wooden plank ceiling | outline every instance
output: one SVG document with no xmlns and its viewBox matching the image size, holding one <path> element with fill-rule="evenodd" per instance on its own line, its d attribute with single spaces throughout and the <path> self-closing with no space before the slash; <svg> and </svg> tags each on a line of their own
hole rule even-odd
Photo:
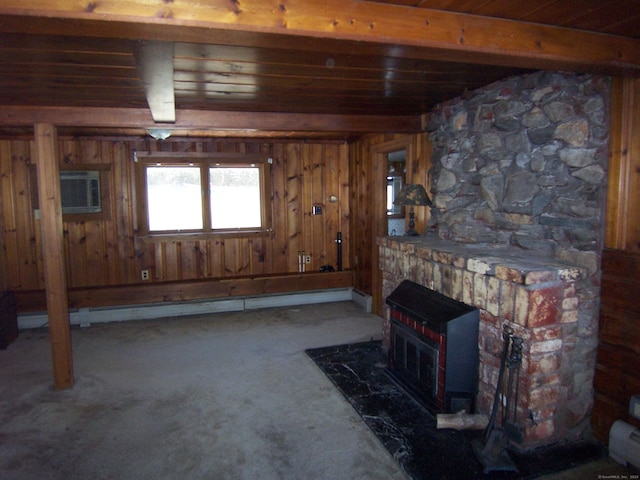
<svg viewBox="0 0 640 480">
<path fill-rule="evenodd" d="M 557 0 L 539 0 L 534 2 L 530 0 L 373 0 L 377 3 L 382 3 L 438 10 L 540 24 L 557 26 L 581 30 L 636 38 L 640 38 L 640 3 L 636 0 L 581 0 L 577 1 Z"/>
<path fill-rule="evenodd" d="M 232 32 L 220 42 L 221 34 L 210 43 L 202 41 L 149 41 L 141 35 L 131 36 L 104 28 L 93 37 L 89 31 L 75 36 L 72 29 L 56 27 L 39 17 L 41 28 L 20 28 L 8 21 L 0 22 L 0 107 L 87 107 L 129 109 L 151 109 L 156 121 L 173 123 L 172 111 L 189 111 L 270 114 L 303 114 L 340 116 L 418 117 L 438 103 L 511 75 L 527 71 L 526 62 L 495 64 L 482 60 L 448 61 L 446 52 L 435 55 L 420 55 L 410 48 L 396 49 L 392 41 L 384 45 L 325 38 L 306 41 L 301 37 L 293 36 L 270 43 L 260 43 L 266 38 L 235 40 Z M 354 2 L 374 6 L 383 4 L 406 8 L 434 10 L 570 28 L 638 39 L 640 35 L 640 2 L 591 0 L 572 2 L 557 0 L 528 1 L 522 0 L 380 0 L 376 2 Z M 350 130 L 352 122 L 332 132 L 289 131 L 267 132 L 259 128 L 218 131 L 215 135 L 268 136 L 345 136 L 361 133 Z M 144 134 L 144 130 L 126 127 L 98 131 L 110 134 Z M 201 129 L 183 130 L 183 135 L 207 135 L 212 133 Z M 16 130 L 4 121 L 0 133 L 15 134 Z M 76 134 L 97 132 L 85 128 L 68 130 Z M 172 58 L 172 68 L 166 69 Z"/>
</svg>

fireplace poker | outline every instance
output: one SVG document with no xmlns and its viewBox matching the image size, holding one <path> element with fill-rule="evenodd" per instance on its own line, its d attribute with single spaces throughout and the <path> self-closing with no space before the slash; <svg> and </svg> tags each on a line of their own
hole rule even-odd
<svg viewBox="0 0 640 480">
<path fill-rule="evenodd" d="M 495 471 L 511 471 L 518 472 L 517 468 L 507 453 L 506 448 L 509 440 L 505 434 L 504 430 L 496 428 L 495 423 L 498 412 L 498 408 L 502 400 L 501 395 L 505 372 L 510 357 L 510 348 L 512 344 L 514 329 L 506 324 L 503 327 L 503 348 L 502 352 L 497 385 L 491 415 L 484 436 L 484 441 L 479 440 L 475 440 L 472 444 L 474 452 L 477 458 L 483 465 L 485 474 Z M 509 392 L 507 392 L 506 403 L 509 404 Z M 504 427 L 504 410 L 502 418 Z"/>
<path fill-rule="evenodd" d="M 503 421 L 503 428 L 509 440 L 519 443 L 523 442 L 523 435 L 522 430 L 517 423 L 517 409 L 519 393 L 519 375 L 522 358 L 523 338 L 512 335 L 511 344 L 511 351 L 508 364 L 508 379 L 507 396 Z M 513 393 L 513 408 L 511 408 L 511 399 Z M 514 381 L 515 383 L 515 392 L 514 389 Z"/>
<path fill-rule="evenodd" d="M 487 443 L 494 428 L 500 402 L 500 396 L 509 350 L 510 343 L 514 332 L 513 328 L 506 324 L 503 327 L 503 347 L 502 351 L 497 384 L 491 413 L 489 421 L 484 437 L 484 442 Z"/>
</svg>

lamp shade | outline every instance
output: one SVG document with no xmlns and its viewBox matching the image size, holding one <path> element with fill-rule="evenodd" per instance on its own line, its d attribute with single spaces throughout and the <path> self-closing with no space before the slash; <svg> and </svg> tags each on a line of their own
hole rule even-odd
<svg viewBox="0 0 640 480">
<path fill-rule="evenodd" d="M 432 204 L 424 187 L 419 184 L 407 184 L 403 186 L 393 204 L 405 205 L 426 206 L 431 206 Z"/>
</svg>

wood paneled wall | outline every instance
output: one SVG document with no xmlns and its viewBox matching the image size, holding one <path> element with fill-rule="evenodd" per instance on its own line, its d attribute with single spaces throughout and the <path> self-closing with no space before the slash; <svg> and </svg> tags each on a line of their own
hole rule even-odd
<svg viewBox="0 0 640 480">
<path fill-rule="evenodd" d="M 638 303 L 640 290 L 640 80 L 615 78 L 612 84 L 609 174 L 605 248 L 602 258 L 602 286 L 600 304 L 599 344 L 595 380 L 595 400 L 592 420 L 595 436 L 607 443 L 611 425 L 619 419 L 640 427 L 640 421 L 631 418 L 628 412 L 630 396 L 640 393 L 640 375 L 638 368 L 640 361 L 640 307 Z"/>
<path fill-rule="evenodd" d="M 610 248 L 640 253 L 640 79 L 623 78 L 614 78 L 612 84 L 609 177 L 607 207 L 606 246 Z"/>
<path fill-rule="evenodd" d="M 599 343 L 595 380 L 595 389 L 596 393 L 593 420 L 594 432 L 599 439 L 607 442 L 611 425 L 618 419 L 634 425 L 640 429 L 640 421 L 631 417 L 629 413 L 629 403 L 631 395 L 640 393 L 640 316 L 640 306 L 638 299 L 640 292 L 640 255 L 619 250 L 604 250 L 603 255 L 602 268 L 603 272 L 601 301 Z"/>
<path fill-rule="evenodd" d="M 382 146 L 407 143 L 412 158 L 407 158 L 407 171 L 405 182 L 422 183 L 429 190 L 430 181 L 428 173 L 431 166 L 428 134 L 396 135 L 391 134 L 366 136 L 350 145 L 349 156 L 352 175 L 351 202 L 352 229 L 352 241 L 351 249 L 353 256 L 351 262 L 355 277 L 354 282 L 357 289 L 372 296 L 379 301 L 381 285 L 377 285 L 375 271 L 379 269 L 377 262 L 377 248 L 375 239 L 379 231 L 385 232 L 387 222 L 386 215 L 376 215 L 375 205 L 386 200 L 386 190 L 378 187 L 382 183 L 386 186 L 386 158 L 384 168 L 377 168 L 374 162 L 383 160 L 376 153 Z M 422 232 L 426 226 L 430 212 L 426 209 L 416 209 L 416 229 Z M 378 313 L 379 308 L 374 303 L 374 312 Z M 383 180 L 375 176 L 380 174 L 384 175 Z"/>
<path fill-rule="evenodd" d="M 128 285 L 141 282 L 141 269 L 151 270 L 151 282 L 162 282 L 298 273 L 298 251 L 302 250 L 313 259 L 306 271 L 317 271 L 324 265 L 337 266 L 336 234 L 343 232 L 343 269 L 349 269 L 350 210 L 348 146 L 344 143 L 250 142 L 224 140 L 167 140 L 162 142 L 114 139 L 60 139 L 60 164 L 106 163 L 110 165 L 111 216 L 109 220 L 64 222 L 66 264 L 69 288 Z M 274 227 L 270 235 L 259 237 L 216 237 L 200 240 L 145 241 L 137 236 L 133 163 L 134 151 L 263 153 L 273 158 L 270 173 Z M 0 263 L 3 268 L 2 287 L 18 291 L 43 290 L 42 247 L 39 224 L 32 203 L 31 165 L 34 160 L 33 142 L 28 140 L 0 140 L 0 224 L 2 228 Z M 323 215 L 312 215 L 313 204 L 323 205 Z M 339 200 L 334 203 L 328 201 L 329 195 L 335 195 Z"/>
</svg>

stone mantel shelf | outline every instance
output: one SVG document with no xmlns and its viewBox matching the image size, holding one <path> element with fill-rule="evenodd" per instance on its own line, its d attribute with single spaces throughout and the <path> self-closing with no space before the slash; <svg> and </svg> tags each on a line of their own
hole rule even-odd
<svg viewBox="0 0 640 480">
<path fill-rule="evenodd" d="M 586 269 L 546 257 L 538 256 L 533 252 L 506 246 L 494 245 L 464 244 L 440 239 L 434 236 L 403 237 L 399 236 L 378 237 L 377 242 L 378 246 L 385 247 L 439 263 L 448 264 L 474 272 L 523 285 L 532 285 L 556 281 L 573 282 L 586 278 L 588 273 Z"/>
</svg>

